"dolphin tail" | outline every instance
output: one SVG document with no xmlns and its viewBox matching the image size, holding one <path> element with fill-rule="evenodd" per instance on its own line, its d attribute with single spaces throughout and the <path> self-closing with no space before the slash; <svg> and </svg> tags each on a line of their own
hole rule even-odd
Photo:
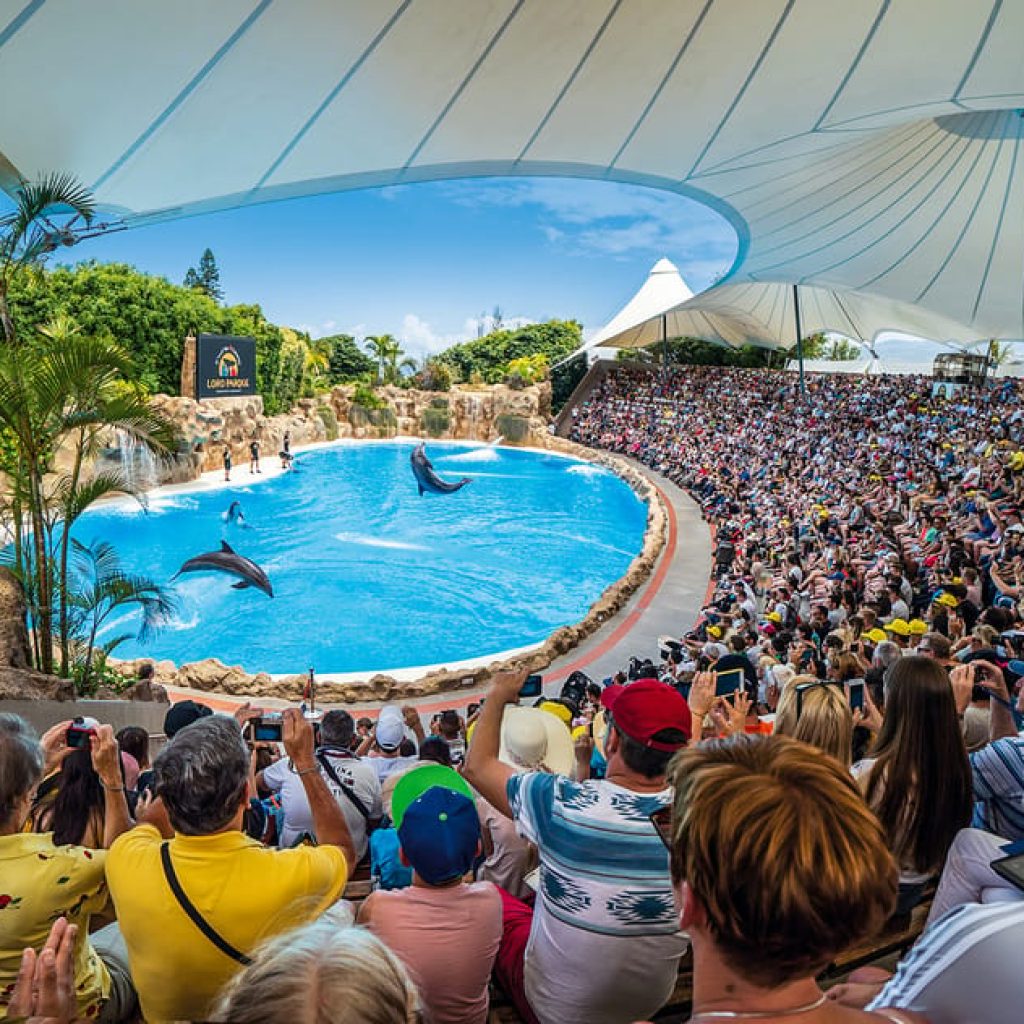
<svg viewBox="0 0 1024 1024">
<path fill-rule="evenodd" d="M 425 492 L 425 490 L 421 483 L 418 482 L 417 484 L 419 495 L 419 496 L 423 496 Z"/>
</svg>

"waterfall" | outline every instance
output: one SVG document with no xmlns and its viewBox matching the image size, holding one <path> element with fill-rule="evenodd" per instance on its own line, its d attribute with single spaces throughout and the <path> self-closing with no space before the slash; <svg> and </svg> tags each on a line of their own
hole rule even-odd
<svg viewBox="0 0 1024 1024">
<path fill-rule="evenodd" d="M 145 492 L 154 486 L 157 481 L 156 461 L 150 448 L 126 431 L 118 429 L 116 433 L 118 457 L 127 490 L 133 493 Z"/>
<path fill-rule="evenodd" d="M 466 396 L 469 418 L 469 425 L 468 427 L 469 439 L 474 440 L 478 440 L 477 423 L 479 411 L 479 396 L 470 394 Z"/>
</svg>

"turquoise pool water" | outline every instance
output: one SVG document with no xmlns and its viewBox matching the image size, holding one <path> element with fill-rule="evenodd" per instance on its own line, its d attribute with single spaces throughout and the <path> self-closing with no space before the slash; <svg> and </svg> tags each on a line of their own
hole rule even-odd
<svg viewBox="0 0 1024 1024">
<path fill-rule="evenodd" d="M 628 486 L 604 468 L 544 453 L 441 443 L 426 446 L 437 472 L 446 479 L 471 476 L 474 483 L 451 495 L 419 495 L 409 464 L 412 442 L 342 444 L 300 455 L 300 471 L 261 481 L 243 464 L 234 469 L 232 483 L 221 489 L 154 497 L 148 512 L 124 504 L 91 512 L 75 530 L 80 539 L 102 538 L 115 543 L 125 567 L 167 584 L 187 558 L 219 548 L 222 539 L 266 570 L 274 589 L 273 600 L 255 589 L 233 590 L 234 578 L 218 573 L 185 575 L 172 583 L 180 604 L 176 616 L 145 643 L 130 639 L 115 652 L 121 658 L 145 656 L 182 663 L 212 656 L 250 671 L 338 673 L 392 669 L 465 660 L 542 642 L 555 628 L 578 621 L 609 584 L 623 575 L 642 545 L 647 509 Z M 226 524 L 221 516 L 234 499 L 241 501 L 248 528 Z M 138 618 L 126 616 L 108 623 L 106 636 L 135 631 Z"/>
</svg>

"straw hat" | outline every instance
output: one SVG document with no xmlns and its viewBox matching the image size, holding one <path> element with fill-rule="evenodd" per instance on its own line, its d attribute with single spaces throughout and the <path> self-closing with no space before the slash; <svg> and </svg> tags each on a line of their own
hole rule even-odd
<svg viewBox="0 0 1024 1024">
<path fill-rule="evenodd" d="M 527 708 L 511 705 L 505 708 L 502 721 L 499 757 L 501 761 L 519 770 L 546 770 L 554 774 L 570 776 L 574 765 L 574 748 L 569 730 L 556 716 L 538 708 Z"/>
</svg>

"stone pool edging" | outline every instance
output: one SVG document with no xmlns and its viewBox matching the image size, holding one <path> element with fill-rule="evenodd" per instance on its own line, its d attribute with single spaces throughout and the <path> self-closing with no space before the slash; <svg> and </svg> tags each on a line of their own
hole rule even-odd
<svg viewBox="0 0 1024 1024">
<path fill-rule="evenodd" d="M 413 679 L 399 679 L 385 673 L 375 673 L 362 680 L 331 681 L 328 673 L 321 679 L 317 697 L 326 704 L 413 699 L 485 685 L 496 674 L 514 667 L 537 673 L 547 668 L 554 660 L 572 650 L 618 613 L 641 585 L 649 578 L 668 539 L 669 517 L 658 489 L 642 472 L 616 455 L 592 449 L 545 432 L 531 436 L 529 446 L 575 457 L 609 470 L 621 478 L 647 506 L 647 521 L 643 545 L 624 575 L 608 586 L 579 622 L 558 628 L 537 648 L 470 667 L 433 669 Z M 171 661 L 155 662 L 156 681 L 170 686 L 235 696 L 260 697 L 297 701 L 302 699 L 307 677 L 303 674 L 276 677 L 266 673 L 248 673 L 240 666 L 229 666 L 212 657 L 178 667 Z M 147 658 L 119 662 L 117 666 L 122 673 L 133 677 L 139 664 L 153 661 Z"/>
</svg>

